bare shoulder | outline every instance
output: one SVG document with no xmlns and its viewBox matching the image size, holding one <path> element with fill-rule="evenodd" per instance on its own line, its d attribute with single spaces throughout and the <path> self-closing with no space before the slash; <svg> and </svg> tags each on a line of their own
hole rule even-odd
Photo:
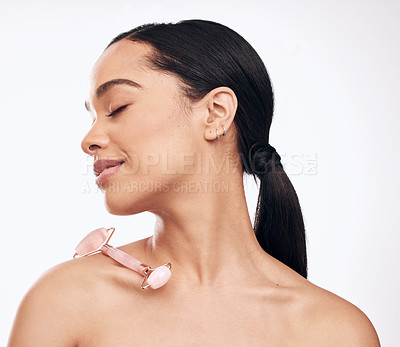
<svg viewBox="0 0 400 347">
<path fill-rule="evenodd" d="M 311 334 L 307 333 L 307 339 L 309 342 L 314 341 L 309 345 L 340 346 L 351 346 L 376 347 L 381 345 L 374 327 L 368 317 L 357 307 L 348 301 L 329 291 L 315 285 L 308 281 L 304 285 L 302 291 L 304 307 L 304 319 L 302 324 L 305 331 L 314 332 Z"/>
<path fill-rule="evenodd" d="M 133 304 L 136 302 L 142 277 L 138 274 L 120 265 L 112 259 L 101 254 L 70 260 L 57 265 L 46 271 L 32 286 L 23 298 L 16 315 L 9 340 L 9 347 L 28 346 L 76 346 L 84 344 L 86 337 L 91 334 L 92 325 L 100 323 L 105 311 L 117 303 L 121 306 L 121 297 L 125 298 L 128 291 Z M 145 238 L 119 248 L 126 248 L 140 253 L 143 248 Z"/>
<path fill-rule="evenodd" d="M 9 341 L 9 346 L 26 346 L 30 345 L 41 346 L 76 346 L 79 332 L 81 328 L 79 323 L 82 321 L 82 313 L 81 306 L 83 300 L 88 299 L 87 291 L 85 293 L 84 287 L 89 285 L 85 271 L 85 266 L 74 261 L 68 261 L 55 266 L 48 270 L 36 281 L 25 295 L 20 305 L 15 318 Z"/>
<path fill-rule="evenodd" d="M 9 347 L 28 346 L 78 346 L 82 336 L 86 336 L 92 319 L 98 312 L 99 304 L 105 301 L 108 294 L 115 292 L 115 288 L 122 287 L 115 284 L 122 284 L 126 277 L 125 271 L 109 258 L 101 254 L 93 255 L 93 256 L 70 260 L 55 266 L 48 270 L 36 281 L 25 295 L 20 305 L 15 318 L 9 341 Z M 139 282 L 140 278 L 132 279 Z"/>
</svg>

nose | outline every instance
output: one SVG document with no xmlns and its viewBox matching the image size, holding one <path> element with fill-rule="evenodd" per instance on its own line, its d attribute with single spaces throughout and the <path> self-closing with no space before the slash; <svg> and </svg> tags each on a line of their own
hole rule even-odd
<svg viewBox="0 0 400 347">
<path fill-rule="evenodd" d="M 81 143 L 81 147 L 84 152 L 89 155 L 94 155 L 99 148 L 103 149 L 107 148 L 109 141 L 108 136 L 105 134 L 97 131 L 95 126 L 93 126 L 85 136 L 82 141 Z"/>
</svg>

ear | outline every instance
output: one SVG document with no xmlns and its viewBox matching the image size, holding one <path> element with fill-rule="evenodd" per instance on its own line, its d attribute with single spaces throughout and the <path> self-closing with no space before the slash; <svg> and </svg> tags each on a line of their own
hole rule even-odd
<svg viewBox="0 0 400 347">
<path fill-rule="evenodd" d="M 236 95 L 229 87 L 218 87 L 209 92 L 205 97 L 205 101 L 204 105 L 207 108 L 203 119 L 205 127 L 204 132 L 204 138 L 207 140 L 215 140 L 217 137 L 217 129 L 220 136 L 222 136 L 224 132 L 224 128 L 227 133 L 234 119 L 238 104 Z"/>
</svg>

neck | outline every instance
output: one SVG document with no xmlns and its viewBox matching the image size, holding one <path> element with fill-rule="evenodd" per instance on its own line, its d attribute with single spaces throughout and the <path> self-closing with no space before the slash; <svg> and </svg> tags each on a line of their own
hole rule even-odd
<svg viewBox="0 0 400 347">
<path fill-rule="evenodd" d="M 230 286 L 234 283 L 245 283 L 249 273 L 263 262 L 262 257 L 266 254 L 259 245 L 253 230 L 247 207 L 242 176 L 233 181 L 231 176 L 227 191 L 220 191 L 216 189 L 204 192 L 185 192 L 168 199 L 167 209 L 150 211 L 156 214 L 156 221 L 154 233 L 146 242 L 146 258 L 153 259 L 157 265 L 167 262 L 172 262 L 173 281 L 179 285 L 202 286 Z"/>
</svg>

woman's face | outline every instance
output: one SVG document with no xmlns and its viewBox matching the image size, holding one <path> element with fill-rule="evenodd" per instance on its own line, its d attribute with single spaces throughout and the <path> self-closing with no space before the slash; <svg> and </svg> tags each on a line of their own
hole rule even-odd
<svg viewBox="0 0 400 347">
<path fill-rule="evenodd" d="M 97 179 L 100 189 L 104 190 L 106 206 L 110 213 L 123 215 L 136 213 L 157 208 L 169 194 L 176 193 L 176 186 L 182 182 L 187 174 L 194 172 L 193 158 L 198 149 L 193 130 L 195 112 L 191 112 L 190 117 L 176 77 L 149 68 L 146 56 L 152 51 L 148 45 L 123 40 L 111 45 L 100 57 L 91 72 L 89 96 L 86 105 L 93 119 L 93 124 L 82 142 L 82 149 L 87 153 L 94 156 L 94 169 L 101 173 Z M 108 163 L 104 160 L 114 160 Z"/>
</svg>

